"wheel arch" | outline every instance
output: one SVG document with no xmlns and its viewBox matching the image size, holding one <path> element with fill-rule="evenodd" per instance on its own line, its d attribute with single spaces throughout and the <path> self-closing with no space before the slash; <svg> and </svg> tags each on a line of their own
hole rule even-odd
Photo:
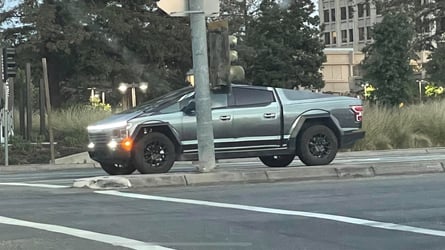
<svg viewBox="0 0 445 250">
<path fill-rule="evenodd" d="M 137 126 L 133 134 L 134 143 L 136 144 L 143 136 L 150 133 L 155 132 L 161 133 L 168 137 L 173 143 L 175 148 L 176 156 L 177 157 L 182 151 L 182 147 L 180 143 L 179 134 L 169 123 L 161 122 L 160 123 L 148 124 L 141 124 Z"/>
<path fill-rule="evenodd" d="M 341 138 L 344 132 L 340 128 L 338 119 L 334 117 L 331 113 L 325 110 L 317 110 L 322 112 L 315 114 L 312 111 L 316 110 L 311 110 L 311 112 L 304 113 L 297 118 L 292 125 L 291 128 L 289 140 L 289 147 L 296 151 L 296 147 L 297 143 L 299 137 L 306 128 L 315 125 L 325 125 L 333 131 L 337 138 L 339 145 L 341 142 Z"/>
</svg>

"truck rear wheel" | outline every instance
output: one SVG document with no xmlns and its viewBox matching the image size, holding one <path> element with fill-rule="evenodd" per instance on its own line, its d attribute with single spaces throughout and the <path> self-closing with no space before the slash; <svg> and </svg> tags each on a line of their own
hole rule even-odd
<svg viewBox="0 0 445 250">
<path fill-rule="evenodd" d="M 155 132 L 148 134 L 136 143 L 135 148 L 134 155 L 134 159 L 135 165 L 138 171 L 143 174 L 164 173 L 168 172 L 173 165 L 176 157 L 175 148 L 173 143 L 168 137 L 161 133 Z"/>
<path fill-rule="evenodd" d="M 127 164 L 107 163 L 100 163 L 101 166 L 104 171 L 111 175 L 128 175 L 133 173 L 136 169 L 132 164 Z"/>
<path fill-rule="evenodd" d="M 332 162 L 334 159 L 338 150 L 338 140 L 336 136 L 333 131 L 329 128 L 323 125 L 315 125 L 309 127 L 302 132 L 297 141 L 297 153 L 300 159 L 304 164 L 309 166 L 318 165 L 326 165 Z"/>
<path fill-rule="evenodd" d="M 295 156 L 293 155 L 279 155 L 275 156 L 263 156 L 259 157 L 260 159 L 266 166 L 271 167 L 286 167 L 293 161 Z"/>
</svg>

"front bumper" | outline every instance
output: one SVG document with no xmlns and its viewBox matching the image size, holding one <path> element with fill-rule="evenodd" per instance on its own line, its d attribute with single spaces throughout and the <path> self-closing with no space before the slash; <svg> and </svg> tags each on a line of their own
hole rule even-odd
<svg viewBox="0 0 445 250">
<path fill-rule="evenodd" d="M 359 131 L 345 132 L 340 139 L 340 148 L 348 148 L 352 147 L 355 143 L 357 141 L 364 138 L 365 136 L 365 131 L 363 131 L 357 130 Z"/>
<path fill-rule="evenodd" d="M 125 164 L 130 162 L 131 160 L 131 152 L 128 152 L 118 148 L 119 149 L 112 150 L 108 148 L 104 147 L 100 147 L 98 148 L 90 149 L 88 152 L 91 159 L 101 163 L 108 163 Z"/>
</svg>

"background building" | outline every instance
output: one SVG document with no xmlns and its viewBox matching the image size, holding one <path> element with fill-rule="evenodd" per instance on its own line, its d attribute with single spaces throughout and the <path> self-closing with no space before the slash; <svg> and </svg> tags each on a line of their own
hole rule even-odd
<svg viewBox="0 0 445 250">
<path fill-rule="evenodd" d="M 318 3 L 320 20 L 323 28 L 323 39 L 326 45 L 325 54 L 327 58 L 327 62 L 323 64 L 322 74 L 326 85 L 323 91 L 328 92 L 345 93 L 358 91 L 361 87 L 361 74 L 358 66 L 364 57 L 362 50 L 366 45 L 372 42 L 371 35 L 374 24 L 381 22 L 383 18 L 381 8 L 370 1 L 364 0 L 319 0 Z M 424 52 L 419 54 L 420 60 L 416 63 L 420 65 L 426 61 L 428 53 Z M 428 28 L 430 29 L 419 31 L 419 34 L 427 32 L 434 32 L 435 27 Z M 433 0 L 418 0 L 420 4 L 428 2 Z"/>
</svg>

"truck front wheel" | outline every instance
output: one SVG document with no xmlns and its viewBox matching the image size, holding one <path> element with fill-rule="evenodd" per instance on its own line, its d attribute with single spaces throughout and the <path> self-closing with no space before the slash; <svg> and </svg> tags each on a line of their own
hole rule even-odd
<svg viewBox="0 0 445 250">
<path fill-rule="evenodd" d="M 168 137 L 161 133 L 154 132 L 146 135 L 137 142 L 135 146 L 134 157 L 134 162 L 137 169 L 140 173 L 145 174 L 161 173 L 165 173 L 169 171 L 173 165 L 176 157 L 175 148 L 173 143 Z"/>
<path fill-rule="evenodd" d="M 263 156 L 259 157 L 260 159 L 266 166 L 271 167 L 286 167 L 293 161 L 295 156 L 293 155 L 279 155 L 275 156 Z"/>
<path fill-rule="evenodd" d="M 315 125 L 309 127 L 302 132 L 301 136 L 298 137 L 297 142 L 297 153 L 301 161 L 305 164 L 309 166 L 318 165 L 326 165 L 332 162 L 334 159 L 338 150 L 338 141 L 336 136 L 333 131 L 329 128 L 323 125 Z"/>
<path fill-rule="evenodd" d="M 100 163 L 101 166 L 104 171 L 111 175 L 126 175 L 131 174 L 137 169 L 131 164 L 127 164 L 107 163 Z"/>
</svg>

